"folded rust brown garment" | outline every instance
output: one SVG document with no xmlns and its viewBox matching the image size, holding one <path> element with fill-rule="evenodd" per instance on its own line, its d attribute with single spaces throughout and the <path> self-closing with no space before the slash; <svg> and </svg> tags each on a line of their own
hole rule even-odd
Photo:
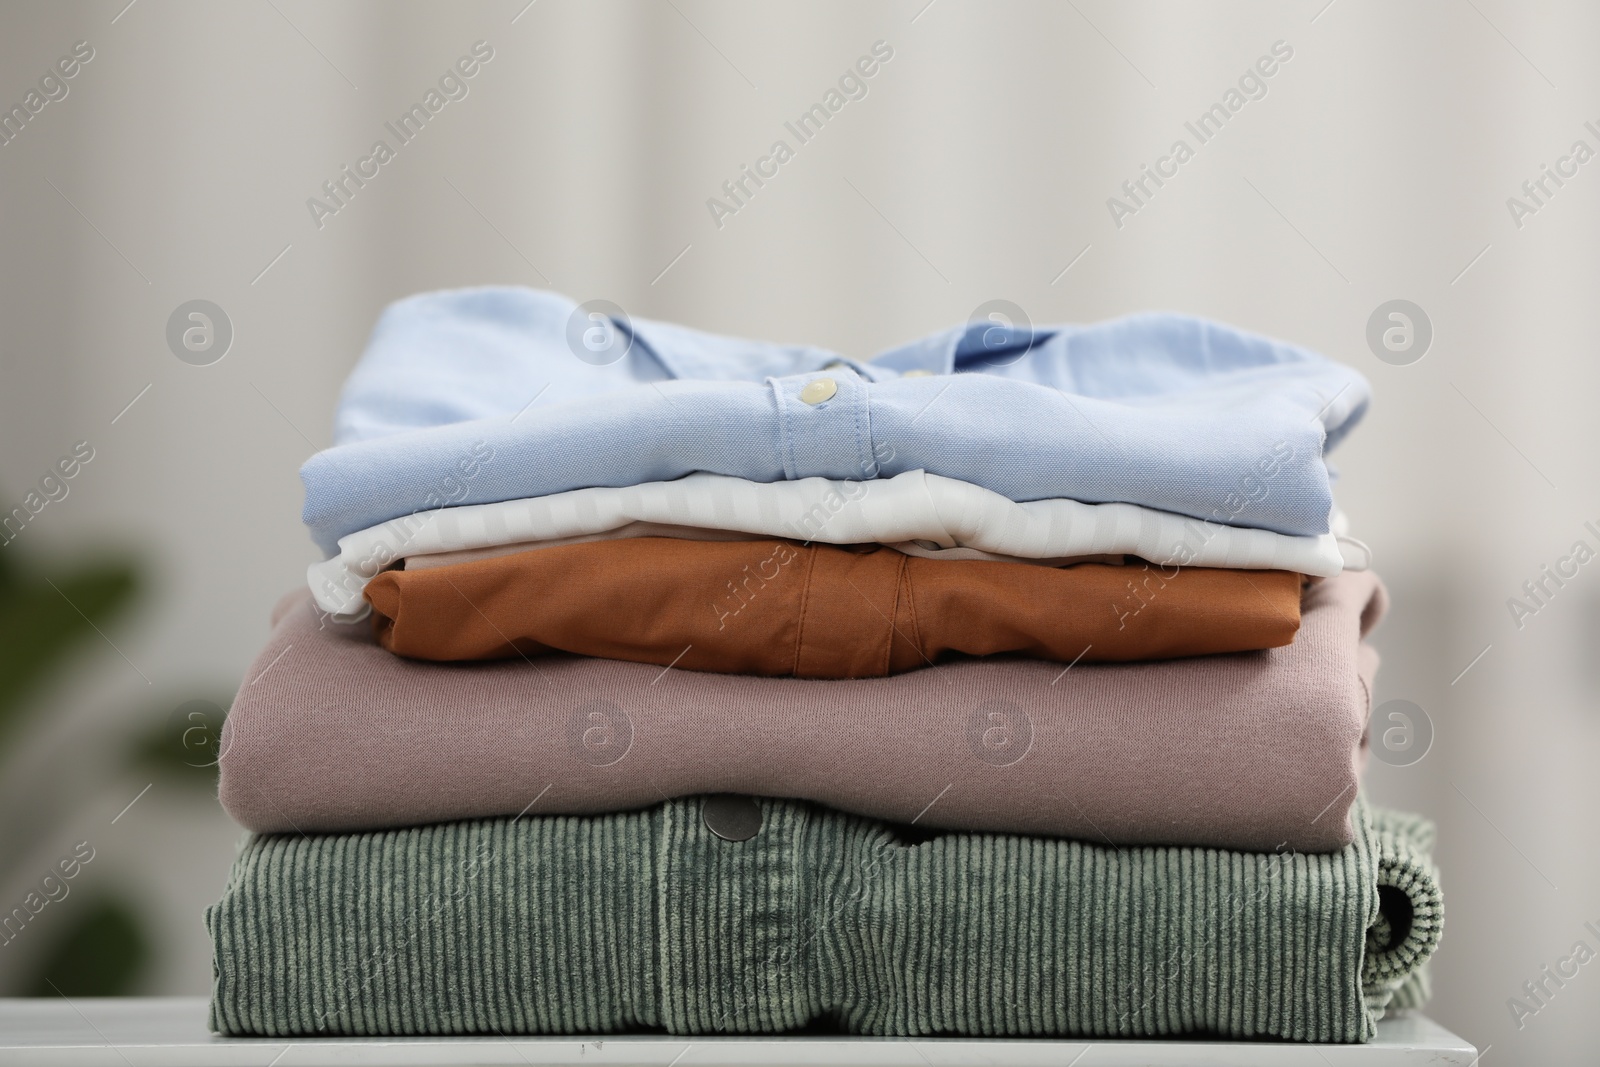
<svg viewBox="0 0 1600 1067">
<path fill-rule="evenodd" d="M 713 672 L 812 678 L 874 678 L 930 665 L 949 654 L 986 655 L 1012 653 L 1061 662 L 1125 662 L 1266 649 L 1290 644 L 1300 624 L 1301 576 L 1289 572 L 1093 564 L 1053 569 L 1010 562 L 929 560 L 874 546 L 858 550 L 777 540 L 723 542 L 647 537 L 551 547 L 442 567 L 381 573 L 366 587 L 380 644 L 401 656 L 440 661 L 492 659 L 563 652 Z"/>
</svg>

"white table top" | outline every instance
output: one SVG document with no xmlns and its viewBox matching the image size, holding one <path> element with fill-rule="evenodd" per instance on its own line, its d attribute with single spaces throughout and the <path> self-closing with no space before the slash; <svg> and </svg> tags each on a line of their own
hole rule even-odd
<svg viewBox="0 0 1600 1067">
<path fill-rule="evenodd" d="M 0 999 L 0 1062 L 12 1067 L 332 1067 L 336 1065 L 479 1065 L 619 1067 L 702 1067 L 755 1063 L 874 1067 L 963 1067 L 969 1065 L 1064 1067 L 1128 1067 L 1132 1065 L 1203 1067 L 1384 1067 L 1427 1064 L 1472 1067 L 1478 1057 L 1473 1045 L 1417 1015 L 1381 1022 L 1376 1041 L 1366 1045 L 1290 1045 L 1281 1043 L 923 1039 L 816 1037 L 725 1037 L 687 1038 L 650 1035 L 590 1039 L 571 1037 L 360 1039 L 222 1039 L 206 1030 L 206 1002 L 201 998 L 55 999 Z"/>
</svg>

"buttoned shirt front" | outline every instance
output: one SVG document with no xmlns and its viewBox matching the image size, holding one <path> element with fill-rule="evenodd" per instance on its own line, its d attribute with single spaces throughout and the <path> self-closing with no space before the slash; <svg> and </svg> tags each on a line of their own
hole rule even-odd
<svg viewBox="0 0 1600 1067">
<path fill-rule="evenodd" d="M 562 296 L 518 288 L 484 288 L 418 295 L 387 308 L 341 396 L 333 445 L 304 464 L 305 522 L 330 556 L 343 535 L 417 511 L 672 479 L 700 471 L 764 482 L 803 478 L 870 479 L 918 469 L 986 487 L 1017 502 L 1064 497 L 1093 503 L 1123 501 L 1214 521 L 1303 535 L 1327 533 L 1331 494 L 1324 452 L 1364 413 L 1369 387 L 1357 372 L 1298 347 L 1183 314 L 1143 314 L 1094 325 L 1018 329 L 968 323 L 862 361 L 818 348 L 735 339 L 643 319 L 610 322 L 624 342 L 621 358 L 601 366 L 581 358 L 569 340 L 576 305 Z"/>
</svg>

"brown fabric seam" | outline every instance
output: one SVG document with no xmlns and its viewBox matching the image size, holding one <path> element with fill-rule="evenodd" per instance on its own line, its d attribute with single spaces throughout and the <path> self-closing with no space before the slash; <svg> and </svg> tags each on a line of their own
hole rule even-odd
<svg viewBox="0 0 1600 1067">
<path fill-rule="evenodd" d="M 813 572 L 817 553 L 814 546 L 807 545 L 800 548 L 806 553 L 806 567 L 804 581 L 802 588 L 797 621 L 795 651 L 791 673 L 799 676 L 801 659 L 805 641 L 805 630 Z"/>
<path fill-rule="evenodd" d="M 914 593 L 909 573 L 910 556 L 903 556 L 899 563 L 896 586 L 897 594 L 895 615 L 899 616 L 899 605 L 903 602 L 906 608 L 911 636 L 907 637 L 901 636 L 910 643 L 920 659 L 931 663 L 918 624 L 914 601 Z M 890 637 L 890 662 L 892 665 L 892 644 L 899 630 L 892 630 Z"/>
</svg>

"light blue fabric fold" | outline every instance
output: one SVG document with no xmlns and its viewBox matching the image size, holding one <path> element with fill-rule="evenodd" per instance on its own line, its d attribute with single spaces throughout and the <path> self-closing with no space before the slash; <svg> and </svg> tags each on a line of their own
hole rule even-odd
<svg viewBox="0 0 1600 1067">
<path fill-rule="evenodd" d="M 1326 533 L 1332 493 L 1324 453 L 1364 414 L 1370 389 L 1359 373 L 1305 349 L 1190 316 L 1151 312 L 1088 326 L 1013 328 L 967 323 L 862 361 L 813 347 L 742 340 L 640 319 L 613 324 L 631 344 L 617 362 L 599 366 L 578 357 L 568 339 L 576 304 L 560 295 L 507 286 L 423 294 L 389 306 L 342 393 L 332 446 L 305 462 L 305 520 L 318 544 L 331 555 L 339 537 L 400 516 L 444 506 L 493 502 L 596 486 L 624 486 L 705 471 L 766 482 L 807 477 L 862 479 L 920 469 L 983 486 L 1017 501 L 1064 497 L 1090 502 L 1124 501 L 1216 521 L 1298 535 Z M 822 404 L 801 399 L 808 382 L 831 377 L 837 390 Z"/>
</svg>

